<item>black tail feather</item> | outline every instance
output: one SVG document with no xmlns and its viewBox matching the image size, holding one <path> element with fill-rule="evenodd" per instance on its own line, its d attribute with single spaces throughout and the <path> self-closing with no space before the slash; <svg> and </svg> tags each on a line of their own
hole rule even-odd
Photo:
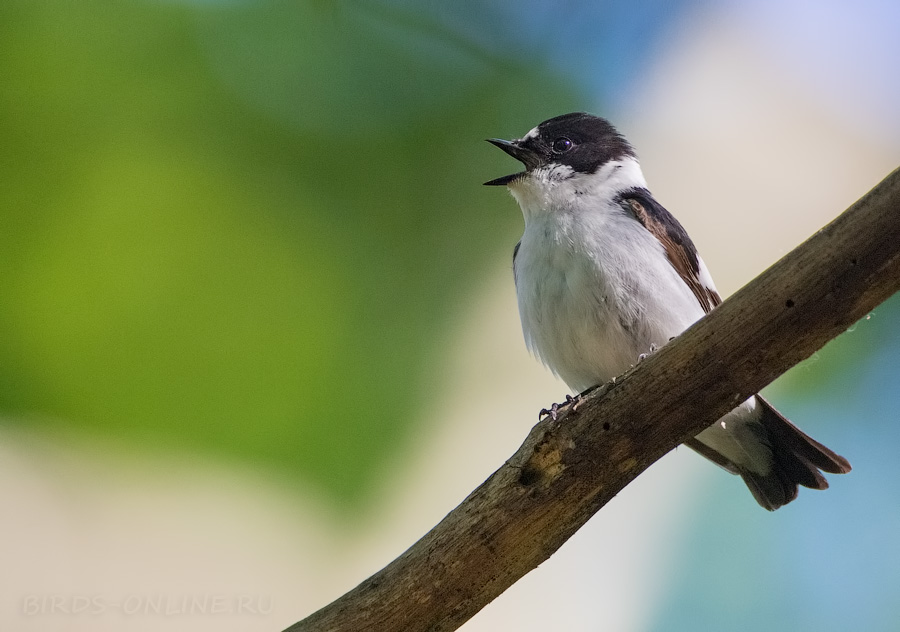
<svg viewBox="0 0 900 632">
<path fill-rule="evenodd" d="M 773 456 L 773 467 L 765 476 L 742 468 L 739 473 L 760 505 L 771 511 L 792 501 L 798 496 L 798 484 L 813 489 L 823 490 L 828 488 L 828 482 L 820 471 L 837 474 L 848 473 L 852 468 L 847 460 L 805 434 L 784 417 L 761 397 L 757 395 L 757 402 L 761 409 L 760 420 Z"/>
<path fill-rule="evenodd" d="M 846 459 L 807 435 L 783 416 L 763 398 L 757 394 L 757 402 L 762 405 L 762 412 L 761 421 L 769 435 L 773 447 L 776 451 L 776 462 L 778 452 L 789 452 L 793 456 L 802 457 L 807 466 L 812 466 L 828 473 L 843 474 L 851 471 L 851 465 Z M 808 487 L 819 488 L 811 485 L 804 485 Z M 779 451 L 778 447 L 784 448 Z"/>
</svg>

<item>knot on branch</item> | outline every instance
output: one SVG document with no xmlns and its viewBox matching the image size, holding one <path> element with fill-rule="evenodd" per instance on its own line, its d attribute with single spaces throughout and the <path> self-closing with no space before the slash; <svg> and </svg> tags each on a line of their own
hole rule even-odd
<svg viewBox="0 0 900 632">
<path fill-rule="evenodd" d="M 521 469 L 518 480 L 519 484 L 525 487 L 538 488 L 546 488 L 561 475 L 566 468 L 564 460 L 564 452 L 572 449 L 576 446 L 571 439 L 561 439 L 556 433 L 547 433 L 534 447 L 531 455 Z"/>
</svg>

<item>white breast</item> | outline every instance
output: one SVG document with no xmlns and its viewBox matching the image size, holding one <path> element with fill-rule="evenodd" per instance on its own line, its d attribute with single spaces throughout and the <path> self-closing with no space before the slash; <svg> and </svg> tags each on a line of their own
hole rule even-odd
<svg viewBox="0 0 900 632">
<path fill-rule="evenodd" d="M 577 392 L 607 381 L 627 370 L 654 345 L 661 346 L 704 315 L 699 303 L 667 259 L 661 243 L 618 205 L 606 187 L 583 187 L 576 176 L 548 188 L 546 179 L 537 190 L 525 182 L 512 189 L 525 214 L 526 226 L 517 255 L 515 269 L 518 304 L 527 347 Z"/>
</svg>

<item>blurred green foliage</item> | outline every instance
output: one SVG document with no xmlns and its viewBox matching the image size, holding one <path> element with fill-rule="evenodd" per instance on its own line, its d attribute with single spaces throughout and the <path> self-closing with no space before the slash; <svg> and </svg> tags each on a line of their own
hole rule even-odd
<svg viewBox="0 0 900 632">
<path fill-rule="evenodd" d="M 553 80 L 536 59 L 500 59 L 454 28 L 389 4 L 275 1 L 185 4 L 130 0 L 7 0 L 0 5 L 0 354 L 0 410 L 3 420 L 139 450 L 177 450 L 243 460 L 312 484 L 346 506 L 362 500 L 383 464 L 398 457 L 431 387 L 441 382 L 441 363 L 431 362 L 459 308 L 488 266 L 507 256 L 522 222 L 510 202 L 508 214 L 480 184 L 510 165 L 481 141 L 484 137 L 520 133 L 535 121 L 576 106 L 574 88 Z"/>
</svg>

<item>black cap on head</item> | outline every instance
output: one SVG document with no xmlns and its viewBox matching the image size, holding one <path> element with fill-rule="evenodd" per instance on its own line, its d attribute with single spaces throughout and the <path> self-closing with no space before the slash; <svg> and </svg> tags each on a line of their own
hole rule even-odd
<svg viewBox="0 0 900 632">
<path fill-rule="evenodd" d="M 545 121 L 523 138 L 515 141 L 503 141 L 495 139 L 488 140 L 525 164 L 527 171 L 551 164 L 569 165 L 575 173 L 594 173 L 604 164 L 612 160 L 635 156 L 633 149 L 608 121 L 590 114 L 579 112 L 562 115 Z M 493 180 L 484 184 L 491 185 L 506 185 L 525 174 L 519 173 Z"/>
</svg>

